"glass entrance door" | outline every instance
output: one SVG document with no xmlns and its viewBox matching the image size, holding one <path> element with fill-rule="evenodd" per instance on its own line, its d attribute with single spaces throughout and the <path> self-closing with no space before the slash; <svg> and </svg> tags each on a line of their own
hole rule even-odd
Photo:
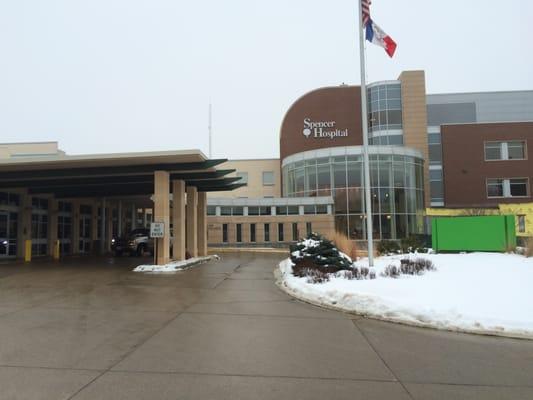
<svg viewBox="0 0 533 400">
<path fill-rule="evenodd" d="M 9 214 L 5 212 L 0 212 L 0 257 L 7 257 L 9 253 L 9 226 L 8 222 L 9 218 Z"/>
</svg>

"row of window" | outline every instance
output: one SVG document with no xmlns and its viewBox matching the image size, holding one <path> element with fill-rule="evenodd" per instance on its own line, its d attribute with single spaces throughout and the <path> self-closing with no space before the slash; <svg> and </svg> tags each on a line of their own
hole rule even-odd
<svg viewBox="0 0 533 400">
<path fill-rule="evenodd" d="M 522 160 L 526 159 L 526 145 L 525 141 L 499 141 L 497 142 L 485 142 L 485 160 L 488 161 L 511 160 Z"/>
<path fill-rule="evenodd" d="M 220 206 L 220 216 L 241 216 L 245 215 L 252 216 L 268 216 L 275 215 L 279 216 L 294 215 L 300 215 L 300 206 L 296 205 L 292 206 L 278 206 L 274 207 L 268 206 Z M 303 214 L 305 215 L 328 214 L 328 205 L 305 205 L 303 208 Z M 217 206 L 207 206 L 207 216 L 217 216 Z M 273 207 L 275 213 L 273 215 Z"/>
<path fill-rule="evenodd" d="M 529 178 L 491 178 L 486 180 L 487 190 L 487 194 L 488 198 L 497 198 L 528 197 L 529 193 Z"/>
<path fill-rule="evenodd" d="M 271 186 L 275 185 L 275 176 L 273 171 L 263 171 L 262 174 L 262 182 L 263 186 Z M 248 172 L 237 172 L 235 175 L 241 179 L 237 182 L 239 183 L 243 183 L 247 185 L 248 183 Z"/>
<path fill-rule="evenodd" d="M 241 243 L 245 242 L 254 243 L 258 242 L 257 227 L 256 223 L 249 224 L 248 237 L 246 238 L 243 237 L 243 224 L 237 223 L 235 226 L 235 243 Z M 277 225 L 277 236 L 276 240 L 279 242 L 285 242 L 285 231 L 283 223 L 274 224 L 266 223 L 263 226 L 263 238 L 262 242 L 271 242 L 271 225 Z M 300 234 L 297 222 L 291 224 L 291 240 L 296 241 L 300 239 Z M 223 243 L 229 243 L 229 224 L 222 224 L 222 239 Z M 306 234 L 310 234 L 312 231 L 312 222 L 306 222 Z"/>
</svg>

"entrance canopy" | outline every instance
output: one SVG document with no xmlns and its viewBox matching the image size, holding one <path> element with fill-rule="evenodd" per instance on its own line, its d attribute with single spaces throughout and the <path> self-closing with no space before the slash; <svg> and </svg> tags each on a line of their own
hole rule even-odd
<svg viewBox="0 0 533 400">
<path fill-rule="evenodd" d="M 28 194 L 51 194 L 58 198 L 68 198 L 115 197 L 149 195 L 154 193 L 154 172 L 159 171 L 167 171 L 170 175 L 170 180 L 183 180 L 187 186 L 196 187 L 198 192 L 229 191 L 244 185 L 236 182 L 241 178 L 225 177 L 236 170 L 221 170 L 215 168 L 227 159 L 208 159 L 202 152 L 195 150 L 182 151 L 150 152 L 69 156 L 63 155 L 51 157 L 20 157 L 0 160 L 0 189 L 15 188 L 23 188 L 28 190 Z"/>
</svg>

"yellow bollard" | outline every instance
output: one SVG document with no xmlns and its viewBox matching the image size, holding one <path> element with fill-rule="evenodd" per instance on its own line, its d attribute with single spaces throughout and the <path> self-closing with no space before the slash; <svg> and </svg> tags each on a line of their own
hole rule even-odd
<svg viewBox="0 0 533 400">
<path fill-rule="evenodd" d="M 26 240 L 25 243 L 25 249 L 24 258 L 25 262 L 31 262 L 32 256 L 32 241 L 30 240 Z"/>
<path fill-rule="evenodd" d="M 54 242 L 53 253 L 53 259 L 57 261 L 58 260 L 60 259 L 60 242 L 61 241 L 57 240 Z"/>
</svg>

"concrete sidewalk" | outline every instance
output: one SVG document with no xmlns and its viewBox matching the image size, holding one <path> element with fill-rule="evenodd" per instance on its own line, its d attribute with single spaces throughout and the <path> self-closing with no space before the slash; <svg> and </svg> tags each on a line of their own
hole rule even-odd
<svg viewBox="0 0 533 400">
<path fill-rule="evenodd" d="M 458 334 L 406 327 L 364 319 L 318 308 L 292 300 L 275 286 L 272 271 L 280 258 L 279 254 L 223 254 L 222 260 L 173 275 L 155 275 L 130 272 L 141 261 L 135 258 L 103 259 L 73 259 L 60 264 L 0 265 L 0 399 L 333 399 L 533 399 L 533 342 Z"/>
</svg>

